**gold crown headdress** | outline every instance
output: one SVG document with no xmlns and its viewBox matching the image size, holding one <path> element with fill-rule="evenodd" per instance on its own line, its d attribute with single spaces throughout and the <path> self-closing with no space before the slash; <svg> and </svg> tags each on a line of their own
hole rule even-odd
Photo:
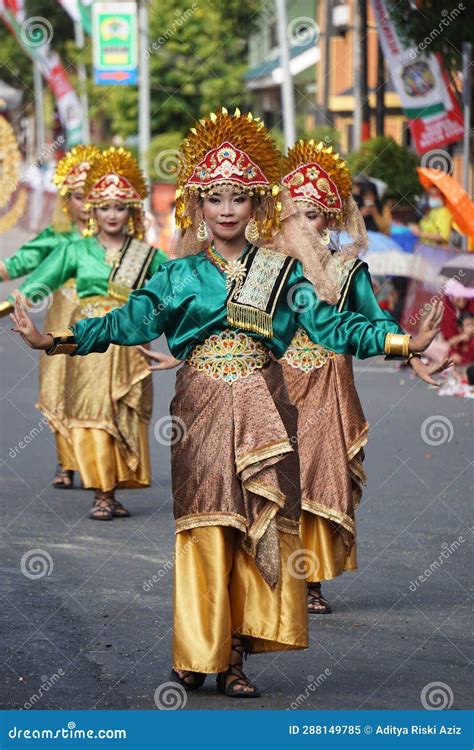
<svg viewBox="0 0 474 750">
<path fill-rule="evenodd" d="M 321 142 L 316 145 L 314 140 L 299 140 L 289 151 L 283 162 L 284 176 L 282 181 L 284 186 L 288 188 L 293 201 L 315 205 L 324 214 L 330 218 L 339 217 L 344 211 L 346 202 L 351 194 L 352 180 L 349 168 L 347 164 L 338 153 L 333 153 L 333 147 L 327 147 Z"/>
<path fill-rule="evenodd" d="M 144 176 L 136 160 L 130 152 L 122 147 L 118 148 L 112 147 L 103 152 L 101 156 L 94 162 L 87 176 L 84 188 L 88 206 L 96 206 L 107 201 L 116 201 L 128 206 L 140 207 L 143 200 L 148 194 L 148 190 Z"/>
<path fill-rule="evenodd" d="M 56 186 L 58 186 L 59 192 L 62 197 L 75 190 L 83 187 L 92 165 L 99 156 L 101 152 L 97 147 L 90 145 L 78 145 L 72 149 L 58 162 L 53 180 Z"/>
<path fill-rule="evenodd" d="M 260 205 L 256 215 L 263 236 L 269 236 L 272 230 L 278 223 L 278 216 L 282 206 L 277 200 L 280 189 L 280 153 L 270 133 L 259 118 L 254 118 L 252 114 L 242 115 L 237 108 L 232 116 L 223 108 L 218 114 L 211 113 L 208 118 L 200 119 L 190 131 L 180 148 L 179 159 L 178 183 L 176 195 L 176 224 L 185 231 L 193 225 L 199 199 L 223 186 L 232 187 L 260 198 Z"/>
</svg>

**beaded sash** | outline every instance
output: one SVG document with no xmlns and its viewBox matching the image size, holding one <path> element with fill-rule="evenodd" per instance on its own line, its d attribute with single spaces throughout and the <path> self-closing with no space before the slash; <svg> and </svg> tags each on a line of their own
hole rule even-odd
<svg viewBox="0 0 474 750">
<path fill-rule="evenodd" d="M 269 359 L 269 353 L 264 346 L 244 333 L 225 329 L 222 333 L 209 336 L 203 344 L 196 346 L 187 359 L 189 365 L 215 380 L 223 380 L 231 385 L 237 380 L 248 376 L 257 369 L 262 368 Z"/>
<path fill-rule="evenodd" d="M 307 372 L 323 367 L 329 360 L 335 358 L 335 353 L 330 351 L 311 341 L 304 329 L 298 328 L 288 348 L 283 356 L 279 361 L 283 361 L 295 368 Z"/>
</svg>

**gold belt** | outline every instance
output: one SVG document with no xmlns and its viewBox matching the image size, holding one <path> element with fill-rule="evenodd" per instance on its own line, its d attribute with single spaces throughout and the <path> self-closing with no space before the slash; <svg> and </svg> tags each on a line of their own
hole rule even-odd
<svg viewBox="0 0 474 750">
<path fill-rule="evenodd" d="M 248 376 L 257 369 L 262 368 L 269 359 L 269 352 L 264 346 L 244 333 L 225 329 L 222 333 L 209 336 L 202 344 L 195 347 L 187 359 L 190 366 L 215 380 L 223 380 L 231 385 L 237 380 Z"/>
<path fill-rule="evenodd" d="M 285 362 L 294 368 L 307 372 L 323 367 L 329 360 L 335 358 L 335 353 L 330 351 L 311 341 L 306 332 L 302 329 L 298 329 L 283 357 L 279 360 Z"/>
<path fill-rule="evenodd" d="M 101 317 L 115 308 L 123 306 L 123 302 L 108 296 L 95 295 L 79 299 L 81 317 Z"/>
</svg>

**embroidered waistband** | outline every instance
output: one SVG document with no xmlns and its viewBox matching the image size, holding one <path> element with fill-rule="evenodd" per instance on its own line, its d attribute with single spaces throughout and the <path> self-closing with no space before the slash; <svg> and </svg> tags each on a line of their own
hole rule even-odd
<svg viewBox="0 0 474 750">
<path fill-rule="evenodd" d="M 201 345 L 196 346 L 188 358 L 188 363 L 194 368 L 215 380 L 223 380 L 230 384 L 241 378 L 246 377 L 256 370 L 262 368 L 269 359 L 269 353 L 264 346 L 244 333 L 225 329 L 222 333 L 209 336 Z"/>
<path fill-rule="evenodd" d="M 285 362 L 294 368 L 307 372 L 323 367 L 329 361 L 335 358 L 335 353 L 330 351 L 311 341 L 306 332 L 302 329 L 298 329 L 283 357 L 279 360 Z"/>
<path fill-rule="evenodd" d="M 123 302 L 111 297 L 98 295 L 79 299 L 81 317 L 101 317 L 115 308 L 123 306 Z"/>
</svg>

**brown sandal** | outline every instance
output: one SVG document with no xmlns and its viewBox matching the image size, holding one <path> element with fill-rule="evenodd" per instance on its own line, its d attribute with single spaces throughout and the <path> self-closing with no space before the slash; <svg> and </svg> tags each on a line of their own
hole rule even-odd
<svg viewBox="0 0 474 750">
<path fill-rule="evenodd" d="M 183 673 L 180 675 L 178 671 L 172 668 L 170 674 L 171 680 L 181 685 L 187 692 L 191 692 L 200 689 L 204 683 L 207 676 L 207 674 L 198 672 L 194 672 L 186 670 L 179 670 Z"/>
<path fill-rule="evenodd" d="M 88 517 L 94 520 L 104 521 L 113 520 L 113 514 L 112 510 L 113 506 L 113 495 L 96 490 L 94 502 Z"/>
<path fill-rule="evenodd" d="M 74 486 L 74 470 L 67 470 L 63 469 L 59 463 L 57 466 L 56 473 L 53 479 L 52 484 L 53 488 L 60 489 L 72 489 Z"/>
<path fill-rule="evenodd" d="M 117 500 L 113 497 L 112 504 L 112 516 L 119 518 L 127 518 L 131 515 L 129 511 Z"/>
<path fill-rule="evenodd" d="M 332 609 L 328 601 L 322 596 L 321 589 L 321 583 L 316 583 L 308 583 L 307 594 L 308 592 L 308 612 L 311 614 L 331 614 Z"/>
<path fill-rule="evenodd" d="M 216 683 L 217 691 L 223 693 L 228 697 L 247 698 L 253 698 L 260 697 L 259 691 L 244 673 L 242 669 L 243 661 L 251 651 L 250 642 L 245 637 L 239 636 L 232 636 L 232 651 L 238 655 L 239 660 L 234 664 L 230 664 L 228 669 L 224 672 L 218 674 Z M 251 688 L 251 690 L 245 690 L 241 688 Z"/>
</svg>

